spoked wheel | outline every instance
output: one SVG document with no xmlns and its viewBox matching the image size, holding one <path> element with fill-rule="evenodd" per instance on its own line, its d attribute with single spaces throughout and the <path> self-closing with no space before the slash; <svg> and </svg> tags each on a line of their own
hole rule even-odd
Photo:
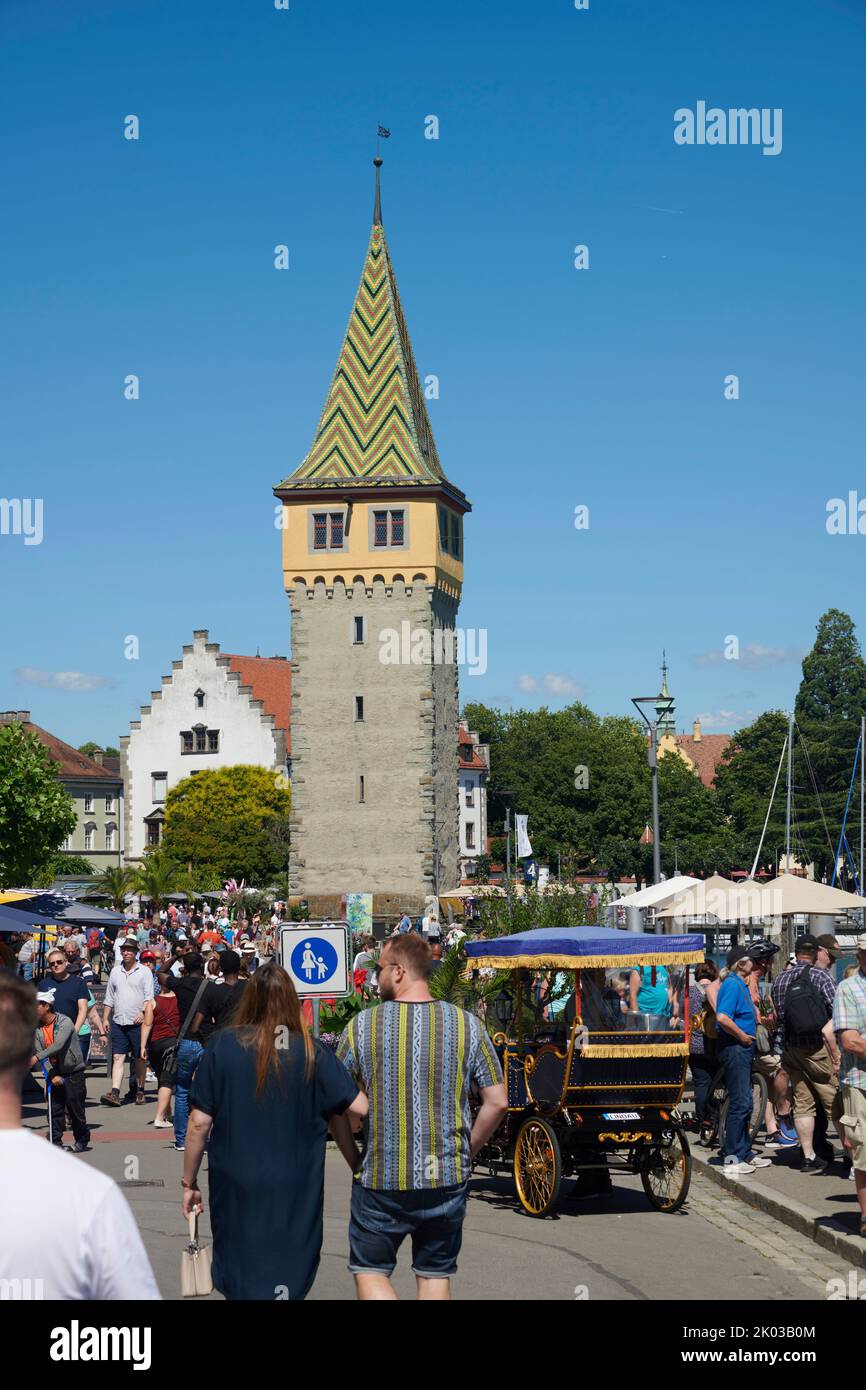
<svg viewBox="0 0 866 1390">
<path fill-rule="evenodd" d="M 519 1198 L 524 1209 L 531 1216 L 540 1218 L 550 1213 L 557 1204 L 562 1175 L 562 1163 L 559 1143 L 551 1125 L 542 1118 L 534 1116 L 525 1121 L 518 1132 L 514 1154 L 514 1178 Z"/>
<path fill-rule="evenodd" d="M 692 1160 L 687 1139 L 681 1130 L 675 1130 L 672 1145 L 665 1147 L 653 1147 L 646 1149 L 641 1158 L 640 1174 L 643 1187 L 650 1204 L 659 1211 L 670 1213 L 677 1211 L 686 1199 L 690 1184 L 692 1169 Z"/>
<path fill-rule="evenodd" d="M 767 1080 L 761 1075 L 753 1072 L 751 1080 L 752 1106 L 749 1121 L 749 1136 L 750 1142 L 754 1143 L 765 1121 L 768 1093 Z M 725 1131 L 730 1102 L 730 1098 L 725 1090 L 719 1114 L 718 1140 L 720 1145 L 724 1145 Z"/>
</svg>

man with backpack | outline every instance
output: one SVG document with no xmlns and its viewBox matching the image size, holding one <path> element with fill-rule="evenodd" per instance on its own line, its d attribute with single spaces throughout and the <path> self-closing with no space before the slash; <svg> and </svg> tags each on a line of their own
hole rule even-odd
<svg viewBox="0 0 866 1390">
<path fill-rule="evenodd" d="M 835 1153 L 824 1137 L 823 1144 L 815 1138 L 817 1106 L 821 1106 L 827 1121 L 834 1120 L 838 1087 L 837 1078 L 841 1059 L 832 1022 L 836 984 L 829 972 L 816 966 L 818 943 L 810 936 L 802 936 L 795 942 L 795 963 L 774 980 L 771 997 L 776 1011 L 783 1049 L 781 1063 L 793 1086 L 795 1127 L 803 1155 L 800 1171 L 810 1176 L 825 1172 Z"/>
</svg>

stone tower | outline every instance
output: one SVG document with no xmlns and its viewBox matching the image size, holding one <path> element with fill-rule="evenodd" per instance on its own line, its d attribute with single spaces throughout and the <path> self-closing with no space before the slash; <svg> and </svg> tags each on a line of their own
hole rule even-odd
<svg viewBox="0 0 866 1390">
<path fill-rule="evenodd" d="M 471 509 L 466 496 L 445 477 L 436 449 L 383 228 L 377 158 L 374 218 L 362 273 L 339 358 L 310 451 L 298 468 L 273 490 L 282 503 L 284 583 L 291 605 L 293 797 L 290 891 L 308 900 L 313 916 L 335 913 L 344 892 L 373 892 L 375 913 L 418 908 L 428 894 L 453 888 L 458 881 L 458 683 L 456 620 L 463 578 L 463 515 Z"/>
</svg>

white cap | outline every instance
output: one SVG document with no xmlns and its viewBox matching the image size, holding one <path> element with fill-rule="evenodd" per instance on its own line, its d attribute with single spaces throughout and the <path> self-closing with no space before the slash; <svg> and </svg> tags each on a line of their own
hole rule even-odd
<svg viewBox="0 0 866 1390">
<path fill-rule="evenodd" d="M 53 988 L 39 991 L 38 990 L 36 998 L 38 1003 L 43 1003 L 53 1005 L 55 998 L 55 991 Z"/>
</svg>

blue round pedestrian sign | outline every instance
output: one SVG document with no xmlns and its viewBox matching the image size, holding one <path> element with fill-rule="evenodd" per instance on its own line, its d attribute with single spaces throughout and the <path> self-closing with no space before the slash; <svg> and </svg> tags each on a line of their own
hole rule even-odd
<svg viewBox="0 0 866 1390">
<path fill-rule="evenodd" d="M 293 973 L 308 985 L 316 986 L 327 982 L 337 971 L 339 963 L 337 952 L 327 940 L 311 935 L 302 937 L 291 953 L 290 962 Z"/>
</svg>

